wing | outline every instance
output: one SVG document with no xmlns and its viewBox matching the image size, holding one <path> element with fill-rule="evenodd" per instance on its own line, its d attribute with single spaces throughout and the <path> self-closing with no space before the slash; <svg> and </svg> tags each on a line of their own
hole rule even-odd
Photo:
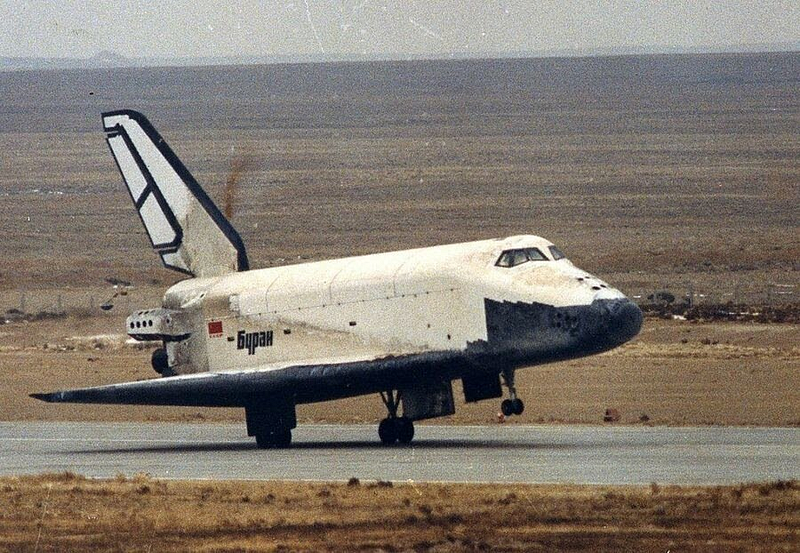
<svg viewBox="0 0 800 553">
<path fill-rule="evenodd" d="M 268 397 L 293 397 L 295 403 L 309 403 L 403 388 L 431 380 L 451 379 L 465 372 L 464 360 L 455 352 L 433 352 L 352 362 L 285 366 L 268 366 L 248 370 L 199 373 L 48 393 L 31 393 L 31 397 L 48 402 L 196 406 L 243 407 Z"/>
</svg>

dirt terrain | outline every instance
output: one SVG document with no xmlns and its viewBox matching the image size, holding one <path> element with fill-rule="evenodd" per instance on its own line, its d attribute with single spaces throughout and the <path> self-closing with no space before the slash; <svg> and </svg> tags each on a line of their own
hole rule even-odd
<svg viewBox="0 0 800 553">
<path fill-rule="evenodd" d="M 253 268 L 522 233 L 543 235 L 558 244 L 577 265 L 611 282 L 639 302 L 667 289 L 680 302 L 797 306 L 800 287 L 800 53 L 650 56 L 564 59 L 428 61 L 224 67 L 3 72 L 0 82 L 0 323 L 0 420 L 243 421 L 242 410 L 45 404 L 28 398 L 29 393 L 154 377 L 147 350 L 124 343 L 123 320 L 131 310 L 156 306 L 165 288 L 180 277 L 159 266 L 104 142 L 100 111 L 133 108 L 148 116 L 214 200 L 222 203 L 229 174 L 240 169 L 232 222 L 243 237 Z M 800 520 L 800 492 L 795 481 L 723 487 L 625 487 L 344 483 L 163 482 L 140 477 L 98 482 L 65 474 L 0 479 L 0 551 L 370 550 L 785 551 L 796 549 Z M 800 426 L 800 327 L 794 323 L 696 322 L 648 318 L 640 336 L 628 345 L 600 356 L 524 369 L 517 374 L 526 413 L 505 424 L 540 422 L 601 424 L 606 409 L 617 409 L 624 424 Z M 298 407 L 298 422 L 375 422 L 385 415 L 378 397 L 370 397 Z M 497 423 L 497 401 L 466 405 L 458 399 L 457 414 L 437 423 Z M 132 286 L 107 313 L 99 308 L 117 291 L 105 279 L 130 281 Z"/>
<path fill-rule="evenodd" d="M 640 335 L 631 343 L 604 355 L 528 368 L 518 372 L 518 389 L 526 404 L 525 414 L 506 423 L 600 423 L 607 408 L 618 409 L 622 423 L 685 425 L 748 425 L 781 426 L 800 425 L 800 326 L 794 324 L 724 323 L 701 323 L 648 318 Z M 243 421 L 242 409 L 186 408 L 50 404 L 28 398 L 29 393 L 158 377 L 150 367 L 151 349 L 125 343 L 121 314 L 116 315 L 77 317 L 0 325 L 0 420 L 106 420 Z M 298 407 L 298 422 L 376 422 L 386 414 L 378 395 Z M 457 423 L 496 423 L 499 402 L 492 400 L 466 405 L 456 384 L 457 415 L 434 421 L 438 424 Z"/>
<path fill-rule="evenodd" d="M 227 67 L 5 72 L 0 83 L 0 259 L 14 261 L 0 268 L 0 290 L 79 289 L 101 285 L 111 275 L 141 285 L 173 283 L 177 275 L 159 267 L 103 139 L 100 111 L 130 107 L 146 113 L 212 197 L 222 202 L 223 187 L 233 167 L 244 168 L 234 200 L 233 222 L 245 240 L 253 267 L 525 233 L 539 234 L 555 241 L 579 266 L 603 276 L 634 296 L 667 287 L 681 295 L 689 290 L 717 300 L 766 301 L 777 284 L 793 285 L 796 302 L 800 237 L 797 206 L 800 199 L 800 52 L 780 54 L 613 57 L 609 58 L 435 61 Z M 2 308 L 18 307 L 14 295 Z"/>
<path fill-rule="evenodd" d="M 789 551 L 796 547 L 800 521 L 800 487 L 794 481 L 723 487 L 621 487 L 525 485 L 457 485 L 351 481 L 347 483 L 220 482 L 182 482 L 153 480 L 143 476 L 105 481 L 64 474 L 0 479 L 0 505 L 12 507 L 0 512 L 0 550 L 7 551 L 310 551 L 710 551 Z"/>
<path fill-rule="evenodd" d="M 0 325 L 0 419 L 220 420 L 241 419 L 239 411 L 42 405 L 26 397 L 31 392 L 152 377 L 147 351 L 120 346 L 119 334 L 127 312 L 158 305 L 165 288 L 181 277 L 160 267 L 104 142 L 99 112 L 129 107 L 146 113 L 201 183 L 219 203 L 230 172 L 242 170 L 233 199 L 233 222 L 243 237 L 254 267 L 523 233 L 541 234 L 557 243 L 577 265 L 604 278 L 641 303 L 657 290 L 668 290 L 680 301 L 765 305 L 796 303 L 800 282 L 800 134 L 800 53 L 654 56 L 568 59 L 427 61 L 228 67 L 5 72 L 0 82 L 0 259 L 0 311 L 13 321 L 14 309 L 33 316 L 63 311 L 67 318 Z M 617 408 L 626 423 L 798 425 L 798 330 L 796 324 L 696 323 L 652 319 L 636 342 L 606 355 L 520 371 L 520 387 L 528 405 L 520 422 L 599 422 L 606 408 Z M 382 415 L 378 397 L 299 408 L 301 421 L 374 421 Z M 498 408 L 490 402 L 460 407 L 454 422 L 490 422 Z M 99 306 L 114 293 L 108 278 L 130 281 L 134 287 L 106 314 Z"/>
</svg>

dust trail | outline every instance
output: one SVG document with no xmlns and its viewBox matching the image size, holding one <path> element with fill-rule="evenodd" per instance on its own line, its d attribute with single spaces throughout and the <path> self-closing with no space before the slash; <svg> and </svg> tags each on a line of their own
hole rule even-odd
<svg viewBox="0 0 800 553">
<path fill-rule="evenodd" d="M 226 180 L 224 190 L 223 213 L 227 219 L 231 219 L 234 214 L 234 206 L 237 193 L 239 180 L 244 173 L 251 169 L 254 163 L 254 158 L 252 154 L 246 153 L 232 159 L 230 171 Z"/>
<path fill-rule="evenodd" d="M 304 0 L 305 8 L 307 19 L 311 28 L 318 45 L 320 49 L 321 53 L 325 54 L 325 51 L 313 21 L 308 0 Z"/>
</svg>

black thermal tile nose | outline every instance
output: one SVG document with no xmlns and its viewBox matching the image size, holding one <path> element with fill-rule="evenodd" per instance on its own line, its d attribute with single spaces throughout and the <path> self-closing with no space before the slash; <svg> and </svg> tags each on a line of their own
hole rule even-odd
<svg viewBox="0 0 800 553">
<path fill-rule="evenodd" d="M 643 314 L 639 307 L 634 303 L 627 299 L 615 300 L 607 304 L 607 338 L 610 343 L 621 344 L 628 341 L 637 335 L 641 328 L 643 320 Z"/>
</svg>

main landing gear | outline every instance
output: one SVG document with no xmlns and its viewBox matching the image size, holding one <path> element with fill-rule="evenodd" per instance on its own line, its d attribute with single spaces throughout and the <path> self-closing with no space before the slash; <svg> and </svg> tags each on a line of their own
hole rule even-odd
<svg viewBox="0 0 800 553">
<path fill-rule="evenodd" d="M 378 432 L 381 442 L 385 445 L 391 445 L 397 442 L 404 444 L 408 444 L 413 440 L 414 434 L 414 426 L 412 420 L 404 416 L 398 418 L 397 413 L 401 398 L 401 392 L 390 391 L 380 393 L 381 398 L 389 413 L 389 416 L 381 421 L 378 427 Z"/>
<path fill-rule="evenodd" d="M 504 416 L 521 415 L 524 410 L 524 404 L 521 399 L 517 398 L 515 385 L 514 384 L 514 370 L 505 370 L 501 373 L 504 383 L 509 391 L 509 398 L 502 401 L 501 406 L 501 410 Z"/>
<path fill-rule="evenodd" d="M 261 449 L 282 449 L 287 448 L 291 445 L 292 436 L 291 429 L 277 429 L 272 431 L 264 431 L 260 432 L 255 435 L 257 446 Z"/>
<path fill-rule="evenodd" d="M 281 449 L 290 447 L 292 439 L 292 429 L 296 427 L 296 417 L 295 404 L 286 398 L 262 398 L 245 407 L 245 414 L 248 436 L 254 436 L 259 449 Z"/>
</svg>

